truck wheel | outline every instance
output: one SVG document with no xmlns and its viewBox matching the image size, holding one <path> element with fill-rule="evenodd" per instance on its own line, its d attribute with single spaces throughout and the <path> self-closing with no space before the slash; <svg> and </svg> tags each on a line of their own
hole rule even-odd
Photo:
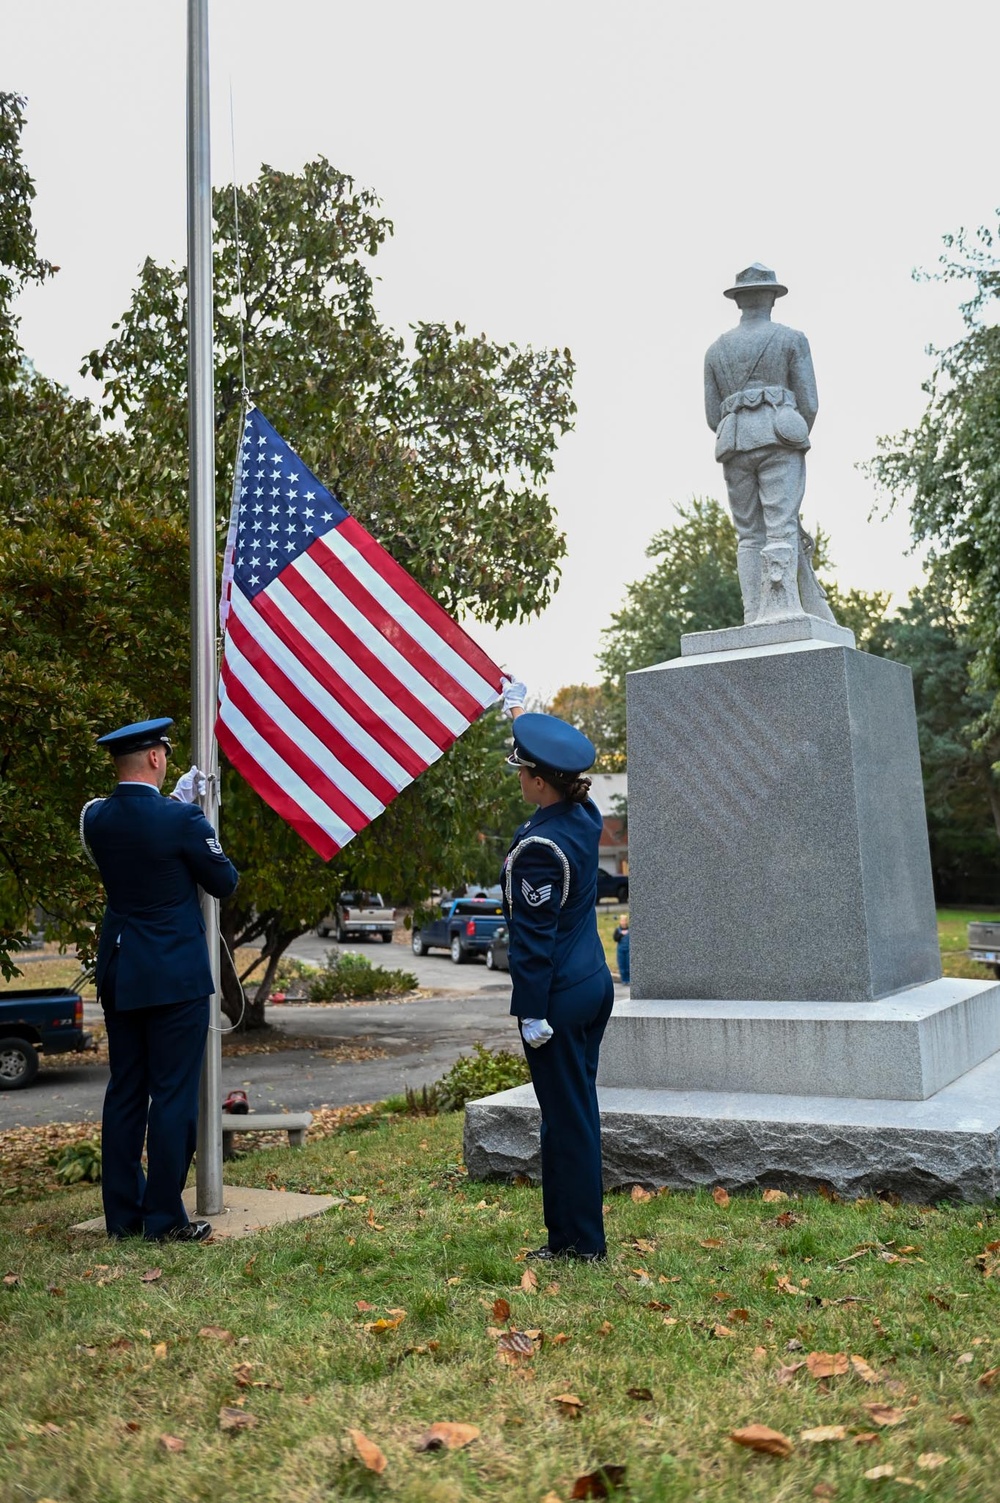
<svg viewBox="0 0 1000 1503">
<path fill-rule="evenodd" d="M 619 903 L 625 903 L 628 898 L 628 889 L 624 886 L 620 886 L 617 890 L 616 896 Z"/>
<path fill-rule="evenodd" d="M 411 947 L 414 954 L 421 957 L 427 954 L 427 948 L 422 939 L 419 932 L 414 931 L 412 938 Z"/>
<path fill-rule="evenodd" d="M 996 978 L 1000 981 L 1000 965 L 993 965 L 992 969 Z"/>
<path fill-rule="evenodd" d="M 347 940 L 348 936 L 347 931 L 338 923 L 336 931 L 336 939 L 338 943 L 342 944 Z"/>
<path fill-rule="evenodd" d="M 467 958 L 466 953 L 462 945 L 460 937 L 456 935 L 452 939 L 450 947 L 450 956 L 453 963 L 457 965 L 465 963 Z"/>
<path fill-rule="evenodd" d="M 39 1071 L 39 1058 L 37 1052 L 31 1043 L 16 1037 L 0 1038 L 0 1089 L 15 1089 L 25 1087 L 33 1081 Z"/>
<path fill-rule="evenodd" d="M 389 929 L 384 931 L 380 931 L 380 936 L 383 943 L 392 943 L 393 939 L 393 932 Z"/>
<path fill-rule="evenodd" d="M 315 933 L 322 938 L 328 937 L 330 930 L 325 924 L 317 924 Z"/>
<path fill-rule="evenodd" d="M 491 946 L 486 952 L 486 967 L 491 971 L 496 969 L 496 965 L 492 948 Z"/>
</svg>

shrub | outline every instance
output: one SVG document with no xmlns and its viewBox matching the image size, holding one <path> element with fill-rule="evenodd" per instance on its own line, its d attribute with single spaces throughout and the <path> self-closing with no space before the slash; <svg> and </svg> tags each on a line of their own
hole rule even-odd
<svg viewBox="0 0 1000 1503">
<path fill-rule="evenodd" d="M 439 1108 L 444 1111 L 458 1111 L 468 1102 L 527 1082 L 530 1077 L 526 1059 L 505 1049 L 491 1050 L 477 1041 L 471 1055 L 460 1056 L 449 1070 L 436 1085 L 436 1097 Z"/>
<path fill-rule="evenodd" d="M 101 1181 L 102 1159 L 102 1149 L 100 1141 L 95 1139 L 84 1139 L 68 1145 L 57 1155 L 53 1155 L 52 1160 L 55 1164 L 55 1176 L 65 1184 L 74 1184 L 85 1180 L 96 1183 Z"/>
<path fill-rule="evenodd" d="M 326 1001 L 355 1000 L 376 996 L 405 994 L 418 986 L 417 978 L 409 972 L 393 970 L 374 965 L 364 956 L 353 952 L 341 952 L 333 948 L 327 954 L 324 966 L 318 973 L 314 972 L 306 986 L 309 1000 L 319 1002 Z"/>
</svg>

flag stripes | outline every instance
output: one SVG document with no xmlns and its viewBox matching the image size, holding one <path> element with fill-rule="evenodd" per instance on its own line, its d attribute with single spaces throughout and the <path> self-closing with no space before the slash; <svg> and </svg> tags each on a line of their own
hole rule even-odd
<svg viewBox="0 0 1000 1503">
<path fill-rule="evenodd" d="M 502 672 L 416 582 L 314 478 L 255 408 L 246 420 L 223 577 L 224 636 L 216 734 L 222 750 L 246 781 L 327 861 L 445 751 L 500 694 Z"/>
</svg>

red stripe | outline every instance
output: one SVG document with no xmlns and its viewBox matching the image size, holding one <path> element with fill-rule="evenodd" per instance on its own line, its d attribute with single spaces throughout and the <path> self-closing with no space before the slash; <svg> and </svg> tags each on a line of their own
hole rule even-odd
<svg viewBox="0 0 1000 1503">
<path fill-rule="evenodd" d="M 234 612 L 226 635 L 288 708 L 383 805 L 387 805 L 399 791 L 325 717 L 274 661 L 260 643 L 256 641 L 238 616 Z"/>
<path fill-rule="evenodd" d="M 230 762 L 254 791 L 317 852 L 323 861 L 330 861 L 341 848 L 330 835 L 312 820 L 281 788 L 248 752 L 226 725 L 219 719 L 215 728 L 216 740 Z"/>
<path fill-rule="evenodd" d="M 264 590 L 254 597 L 253 606 L 274 632 L 317 682 L 342 704 L 348 714 L 414 778 L 425 770 L 428 764 L 409 744 L 372 709 L 297 630 Z"/>
<path fill-rule="evenodd" d="M 277 756 L 283 760 L 324 804 L 356 834 L 371 822 L 305 753 L 274 718 L 257 702 L 224 661 L 222 671 L 228 697 Z"/>
<path fill-rule="evenodd" d="M 502 673 L 466 632 L 353 517 L 349 516 L 337 528 L 363 556 L 366 560 L 424 621 L 498 693 L 502 692 Z"/>
<path fill-rule="evenodd" d="M 418 700 L 352 631 L 298 571 L 293 568 L 285 571 L 279 580 L 299 602 L 309 616 L 345 653 L 367 678 L 373 682 L 430 741 L 443 752 L 456 740 L 456 734 L 443 725 L 422 702 Z"/>
<path fill-rule="evenodd" d="M 327 547 L 322 538 L 307 552 L 312 560 L 370 623 L 406 660 L 412 667 L 470 723 L 482 713 L 483 707 L 444 667 L 426 648 L 409 634 L 405 628 L 365 586 L 351 570 L 349 566 Z"/>
</svg>

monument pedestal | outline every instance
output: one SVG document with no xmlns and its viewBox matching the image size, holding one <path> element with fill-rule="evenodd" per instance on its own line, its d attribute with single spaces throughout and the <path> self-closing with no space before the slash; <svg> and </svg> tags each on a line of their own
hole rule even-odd
<svg viewBox="0 0 1000 1503">
<path fill-rule="evenodd" d="M 1000 1189 L 1000 985 L 941 979 L 911 679 L 907 668 L 810 633 L 719 651 L 714 632 L 685 640 L 680 660 L 628 675 L 632 1000 L 617 1007 L 607 1027 L 598 1079 L 606 1185 L 830 1187 L 845 1196 L 888 1192 L 918 1199 L 991 1199 Z M 468 1104 L 465 1155 L 470 1176 L 538 1174 L 538 1110 L 530 1085 Z"/>
</svg>

